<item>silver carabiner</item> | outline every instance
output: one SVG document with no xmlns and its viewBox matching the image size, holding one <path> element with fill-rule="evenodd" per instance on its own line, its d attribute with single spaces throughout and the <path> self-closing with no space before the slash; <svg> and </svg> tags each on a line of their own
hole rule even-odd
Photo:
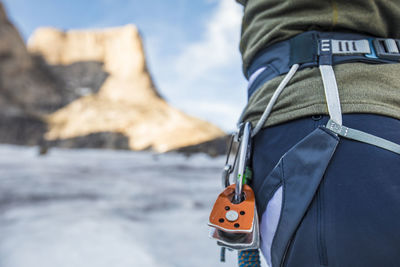
<svg viewBox="0 0 400 267">
<path fill-rule="evenodd" d="M 242 195 L 243 181 L 245 178 L 245 174 L 246 168 L 249 164 L 249 161 L 251 153 L 251 126 L 250 122 L 246 122 L 243 127 L 243 128 L 240 140 L 240 147 L 237 177 L 235 190 L 234 203 L 239 203 L 243 200 Z"/>
<path fill-rule="evenodd" d="M 231 137 L 231 139 L 227 154 L 225 163 L 224 168 L 222 172 L 222 185 L 224 189 L 230 185 L 230 176 L 234 170 L 235 168 L 238 156 L 238 150 L 235 155 L 234 161 L 231 165 L 229 161 L 233 146 L 234 143 L 238 143 L 238 133 L 233 133 Z"/>
</svg>

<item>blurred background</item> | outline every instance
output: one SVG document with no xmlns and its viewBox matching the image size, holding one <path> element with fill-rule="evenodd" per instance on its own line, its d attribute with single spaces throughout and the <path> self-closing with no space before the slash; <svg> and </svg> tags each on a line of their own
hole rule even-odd
<svg viewBox="0 0 400 267">
<path fill-rule="evenodd" d="M 95 266 L 236 266 L 236 253 L 228 254 L 227 263 L 219 263 L 219 250 L 213 240 L 208 239 L 207 219 L 212 205 L 221 190 L 220 171 L 223 167 L 228 133 L 234 130 L 236 121 L 246 101 L 245 80 L 241 72 L 239 42 L 242 7 L 233 0 L 147 0 L 30 1 L 24 0 L 1 0 L 0 8 L 0 267 Z"/>
</svg>

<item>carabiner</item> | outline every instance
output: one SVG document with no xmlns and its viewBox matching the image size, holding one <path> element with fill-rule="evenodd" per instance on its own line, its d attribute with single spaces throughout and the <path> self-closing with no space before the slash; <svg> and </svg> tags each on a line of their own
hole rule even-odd
<svg viewBox="0 0 400 267">
<path fill-rule="evenodd" d="M 238 134 L 240 133 L 233 133 L 231 137 L 231 139 L 227 154 L 225 163 L 224 168 L 222 172 L 222 185 L 224 189 L 230 185 L 230 181 L 229 180 L 230 176 L 234 170 L 235 168 L 238 156 L 238 149 L 237 152 L 236 152 L 234 160 L 232 164 L 229 163 L 229 161 L 233 146 L 234 143 L 238 143 Z"/>
<path fill-rule="evenodd" d="M 240 147 L 237 177 L 235 191 L 235 195 L 233 201 L 235 203 L 240 203 L 243 199 L 242 193 L 243 183 L 246 178 L 245 176 L 246 168 L 248 167 L 251 153 L 251 126 L 250 122 L 246 122 L 243 127 L 243 130 L 240 139 Z"/>
</svg>

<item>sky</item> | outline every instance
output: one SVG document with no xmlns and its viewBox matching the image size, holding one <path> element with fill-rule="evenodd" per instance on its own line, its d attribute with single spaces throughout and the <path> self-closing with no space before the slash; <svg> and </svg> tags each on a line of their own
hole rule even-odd
<svg viewBox="0 0 400 267">
<path fill-rule="evenodd" d="M 23 0 L 2 0 L 10 18 L 16 26 L 26 41 L 36 28 L 44 26 L 51 26 L 65 30 L 72 29 L 94 29 L 119 26 L 129 24 L 135 24 L 140 30 L 143 40 L 149 68 L 158 90 L 163 97 L 172 105 L 191 115 L 207 120 L 217 125 L 227 132 L 235 129 L 236 122 L 246 102 L 246 81 L 241 71 L 241 58 L 239 50 L 239 44 L 242 8 L 235 0 L 85 0 L 37 0 L 33 1 Z"/>
</svg>

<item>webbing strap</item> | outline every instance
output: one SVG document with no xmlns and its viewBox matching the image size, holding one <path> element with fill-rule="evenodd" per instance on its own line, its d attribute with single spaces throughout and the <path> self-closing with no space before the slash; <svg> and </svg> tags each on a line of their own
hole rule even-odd
<svg viewBox="0 0 400 267">
<path fill-rule="evenodd" d="M 245 65 L 244 68 L 246 79 L 252 77 L 252 81 L 249 85 L 248 90 L 248 98 L 264 84 L 270 80 L 280 75 L 286 74 L 294 64 L 299 64 L 299 70 L 310 67 L 316 67 L 321 65 L 320 55 L 320 46 L 322 39 L 325 43 L 321 45 L 331 45 L 330 53 L 331 55 L 331 65 L 354 62 L 361 62 L 373 64 L 396 63 L 400 63 L 400 39 L 385 39 L 364 35 L 352 33 L 328 32 L 309 31 L 300 34 L 290 39 L 273 44 L 262 50 L 257 54 L 249 65 Z"/>
<path fill-rule="evenodd" d="M 319 67 L 321 74 L 323 82 L 326 99 L 328 110 L 331 120 L 332 120 L 341 125 L 342 123 L 342 115 L 339 96 L 336 80 L 333 69 L 331 65 L 320 65 Z"/>
<path fill-rule="evenodd" d="M 369 41 L 365 39 L 359 40 L 337 40 L 333 39 L 332 42 L 332 54 L 341 55 L 363 54 L 370 54 L 371 52 Z"/>
<path fill-rule="evenodd" d="M 331 120 L 329 120 L 326 126 L 326 128 L 343 137 L 372 145 L 382 148 L 395 153 L 400 154 L 400 145 L 390 141 L 362 131 L 353 129 L 342 125 L 340 125 Z"/>
<path fill-rule="evenodd" d="M 342 115 L 338 89 L 336 80 L 332 65 L 333 61 L 333 55 L 332 51 L 333 45 L 333 40 L 329 39 L 321 39 L 319 46 L 319 67 L 322 78 L 325 94 L 330 119 L 341 125 L 342 123 Z"/>
</svg>

